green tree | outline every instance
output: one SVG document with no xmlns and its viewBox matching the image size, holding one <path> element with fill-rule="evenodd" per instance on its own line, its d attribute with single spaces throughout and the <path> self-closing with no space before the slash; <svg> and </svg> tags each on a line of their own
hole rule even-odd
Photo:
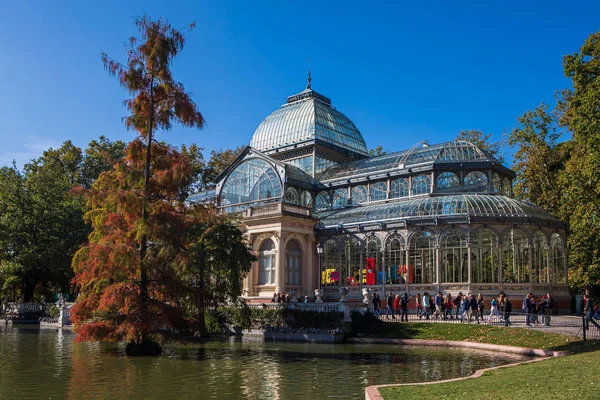
<svg viewBox="0 0 600 400">
<path fill-rule="evenodd" d="M 517 174 L 517 178 L 514 187 L 515 197 L 530 201 L 557 216 L 562 216 L 561 209 L 563 194 L 560 178 L 570 154 L 570 142 L 559 142 L 566 133 L 565 129 L 560 125 L 557 111 L 549 112 L 547 104 L 543 104 L 517 118 L 519 122 L 519 126 L 513 129 L 508 139 L 510 146 L 517 146 L 517 150 L 514 155 L 514 168 Z"/>
<path fill-rule="evenodd" d="M 387 153 L 387 151 L 383 149 L 383 147 L 382 145 L 378 145 L 376 148 L 372 149 L 369 150 L 369 156 L 372 157 L 386 155 Z"/>
<path fill-rule="evenodd" d="M 578 53 L 565 56 L 563 62 L 565 76 L 571 79 L 573 90 L 565 95 L 565 110 L 562 120 L 573 136 L 571 154 L 562 177 L 564 192 L 563 210 L 569 218 L 570 226 L 569 247 L 570 253 L 569 261 L 571 270 L 569 276 L 573 289 L 579 289 L 585 286 L 599 287 L 598 271 L 600 264 L 600 167 L 600 95 L 600 32 L 590 35 Z"/>
<path fill-rule="evenodd" d="M 461 130 L 456 139 L 459 140 L 463 140 L 471 143 L 495 157 L 501 162 L 504 162 L 503 158 L 501 154 L 499 154 L 502 148 L 503 142 L 501 141 L 491 141 L 492 135 L 490 134 L 485 134 L 480 130 Z"/>
<path fill-rule="evenodd" d="M 126 144 L 121 141 L 112 141 L 104 136 L 100 136 L 97 140 L 92 140 L 88 145 L 84 153 L 81 168 L 80 184 L 85 188 L 89 189 L 102 172 L 110 170 L 115 163 L 124 157 Z"/>
</svg>

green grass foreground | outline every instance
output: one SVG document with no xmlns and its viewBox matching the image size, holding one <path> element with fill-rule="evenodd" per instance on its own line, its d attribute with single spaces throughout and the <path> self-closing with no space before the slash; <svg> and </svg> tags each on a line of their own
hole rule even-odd
<svg viewBox="0 0 600 400">
<path fill-rule="evenodd" d="M 518 328 L 507 328 L 484 325 L 464 324 L 413 323 L 404 324 L 400 323 L 380 323 L 363 333 L 363 337 L 386 338 L 436 340 L 463 341 L 500 345 L 561 351 L 581 351 L 580 347 L 586 346 L 580 339 L 567 335 L 548 333 L 532 329 Z"/>
<path fill-rule="evenodd" d="M 434 399 L 523 399 L 600 399 L 600 351 L 582 353 L 511 367 L 503 368 L 487 372 L 481 377 L 454 382 L 428 385 L 383 388 L 379 390 L 385 400 Z"/>
</svg>

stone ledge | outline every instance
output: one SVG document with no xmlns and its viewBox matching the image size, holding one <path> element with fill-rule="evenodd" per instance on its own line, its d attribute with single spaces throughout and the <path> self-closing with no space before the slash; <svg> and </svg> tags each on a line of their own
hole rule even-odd
<svg viewBox="0 0 600 400">
<path fill-rule="evenodd" d="M 473 342 L 464 342 L 437 340 L 407 339 L 365 338 L 349 338 L 348 343 L 380 344 L 416 345 L 423 346 L 453 347 L 491 351 L 496 351 L 527 356 L 536 356 L 541 358 L 533 360 L 493 367 L 478 370 L 470 376 L 456 378 L 439 381 L 413 383 L 395 384 L 389 384 L 369 386 L 365 388 L 365 400 L 384 400 L 379 392 L 379 388 L 437 384 L 446 383 L 476 378 L 482 376 L 485 372 L 544 360 L 553 357 L 565 356 L 567 352 L 509 346 L 488 344 Z"/>
</svg>

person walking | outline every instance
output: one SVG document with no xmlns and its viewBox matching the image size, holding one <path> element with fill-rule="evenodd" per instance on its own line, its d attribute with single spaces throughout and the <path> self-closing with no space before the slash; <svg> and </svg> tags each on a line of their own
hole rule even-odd
<svg viewBox="0 0 600 400">
<path fill-rule="evenodd" d="M 373 308 L 373 312 L 375 316 L 380 317 L 380 311 L 379 313 L 380 305 L 380 301 L 379 297 L 377 293 L 374 293 L 372 301 Z"/>
<path fill-rule="evenodd" d="M 409 299 L 407 293 L 405 293 L 403 297 L 402 296 L 400 305 L 401 309 L 401 322 L 408 322 L 408 303 Z"/>
<path fill-rule="evenodd" d="M 428 319 L 429 319 L 430 313 L 430 304 L 431 306 L 430 299 L 429 295 L 426 291 L 423 295 L 422 305 L 423 307 L 423 316 L 427 317 L 425 318 Z"/>
<path fill-rule="evenodd" d="M 526 327 L 527 326 L 531 326 L 532 316 L 532 301 L 531 296 L 532 298 L 532 293 L 528 293 L 525 298 L 523 302 L 522 308 L 525 312 Z"/>
<path fill-rule="evenodd" d="M 541 324 L 544 325 L 545 325 L 545 309 L 547 305 L 546 300 L 546 295 L 543 295 L 539 303 L 537 303 L 538 308 L 538 312 L 541 316 Z"/>
<path fill-rule="evenodd" d="M 494 296 L 491 301 L 491 305 L 490 314 L 488 319 L 488 323 L 491 323 L 492 321 L 492 317 L 495 316 L 499 321 L 500 317 L 498 310 L 498 302 Z"/>
<path fill-rule="evenodd" d="M 504 298 L 504 313 L 503 315 L 505 323 L 505 326 L 508 327 L 512 325 L 510 318 L 512 310 L 512 304 L 506 295 Z"/>
<path fill-rule="evenodd" d="M 459 318 L 459 314 L 461 313 L 461 304 L 463 299 L 463 295 L 462 292 L 459 292 L 457 296 L 454 300 L 454 305 L 456 310 L 455 313 L 455 317 L 458 321 Z"/>
<path fill-rule="evenodd" d="M 466 317 L 468 323 L 470 320 L 469 315 L 470 309 L 470 305 L 471 303 L 469 297 L 464 295 L 460 308 L 462 310 L 461 317 L 461 323 L 463 323 Z"/>
<path fill-rule="evenodd" d="M 584 329 L 589 330 L 589 323 L 591 322 L 596 328 L 600 329 L 600 325 L 598 325 L 595 321 L 593 317 L 594 313 L 594 305 L 592 300 L 589 296 L 589 294 L 585 294 L 584 296 L 585 304 L 585 324 Z"/>
<path fill-rule="evenodd" d="M 435 311 L 432 317 L 432 318 L 435 317 L 436 319 L 441 318 L 442 318 L 442 307 L 443 299 L 441 291 L 438 291 L 437 295 L 436 295 L 434 300 L 435 306 Z"/>
<path fill-rule="evenodd" d="M 387 297 L 386 302 L 387 306 L 386 311 L 386 317 L 388 320 L 391 313 L 392 319 L 395 319 L 394 310 L 394 298 L 392 292 L 389 292 L 389 294 Z"/>
<path fill-rule="evenodd" d="M 482 294 L 480 292 L 477 297 L 477 304 L 478 314 L 481 320 L 481 322 L 484 322 L 484 307 L 485 307 L 484 303 L 484 299 Z"/>
<path fill-rule="evenodd" d="M 398 293 L 395 297 L 394 302 L 394 310 L 395 314 L 400 314 L 401 310 L 400 307 L 401 305 L 400 296 Z"/>
<path fill-rule="evenodd" d="M 476 296 L 472 294 L 470 294 L 470 309 L 469 320 L 470 322 L 474 316 L 476 321 L 479 325 L 478 310 L 479 310 Z"/>
<path fill-rule="evenodd" d="M 544 313 L 545 321 L 545 325 L 550 327 L 552 315 L 554 313 L 555 305 L 554 299 L 551 295 L 550 293 L 547 293 L 545 301 Z"/>
<path fill-rule="evenodd" d="M 422 301 L 420 293 L 417 293 L 416 298 L 416 304 L 417 314 L 419 318 L 420 320 L 423 314 Z"/>
<path fill-rule="evenodd" d="M 445 308 L 444 313 L 444 319 L 453 319 L 452 316 L 453 301 L 452 297 L 450 293 L 447 293 L 447 294 L 444 301 Z"/>
</svg>

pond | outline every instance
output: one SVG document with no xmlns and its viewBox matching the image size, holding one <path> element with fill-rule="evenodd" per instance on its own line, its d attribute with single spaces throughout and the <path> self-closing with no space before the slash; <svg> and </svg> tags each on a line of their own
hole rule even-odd
<svg viewBox="0 0 600 400">
<path fill-rule="evenodd" d="M 477 369 L 521 361 L 523 357 L 504 354 L 456 349 L 379 345 L 276 343 L 250 339 L 214 341 L 192 346 L 166 346 L 163 356 L 148 358 L 129 358 L 124 355 L 124 345 L 74 343 L 74 333 L 53 329 L 0 326 L 0 398 L 39 399 L 242 399 L 363 399 L 365 386 L 379 384 L 430 381 L 439 380 L 472 374 Z"/>
</svg>

